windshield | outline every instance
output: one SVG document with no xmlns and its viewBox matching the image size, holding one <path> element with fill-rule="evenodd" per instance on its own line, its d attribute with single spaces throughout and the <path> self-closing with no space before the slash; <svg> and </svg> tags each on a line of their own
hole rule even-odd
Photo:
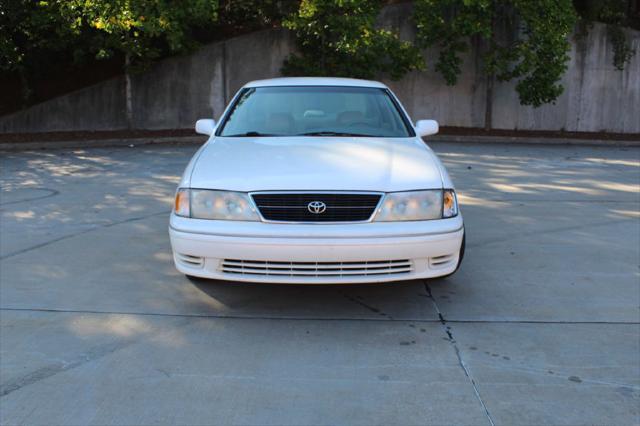
<svg viewBox="0 0 640 426">
<path fill-rule="evenodd" d="M 407 137 L 414 136 L 413 130 L 408 126 L 408 122 L 387 90 L 379 88 L 323 86 L 293 86 L 289 87 L 264 87 L 244 89 L 239 96 L 222 123 L 216 135 L 228 137 L 259 136 L 351 136 L 374 137 Z"/>
</svg>

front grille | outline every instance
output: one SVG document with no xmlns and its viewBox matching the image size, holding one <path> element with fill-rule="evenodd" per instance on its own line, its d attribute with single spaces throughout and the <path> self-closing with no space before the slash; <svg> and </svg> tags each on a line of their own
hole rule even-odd
<svg viewBox="0 0 640 426">
<path fill-rule="evenodd" d="M 256 193 L 251 195 L 264 219 L 272 221 L 299 222 L 340 222 L 363 221 L 369 220 L 373 214 L 382 194 L 344 193 Z M 310 212 L 308 207 L 311 202 L 320 202 L 326 204 L 326 211 L 317 214 Z"/>
<path fill-rule="evenodd" d="M 349 277 L 380 275 L 403 274 L 411 272 L 413 266 L 409 260 L 358 261 L 350 262 L 290 262 L 224 259 L 220 266 L 222 272 L 233 274 L 272 276 L 307 277 L 334 277 L 351 276 Z"/>
</svg>

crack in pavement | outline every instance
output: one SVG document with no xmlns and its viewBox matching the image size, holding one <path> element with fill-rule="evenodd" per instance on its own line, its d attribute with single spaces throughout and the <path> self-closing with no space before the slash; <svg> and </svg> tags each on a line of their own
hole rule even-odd
<svg viewBox="0 0 640 426">
<path fill-rule="evenodd" d="M 458 323 L 465 324 L 538 324 L 561 325 L 640 325 L 640 322 L 624 321 L 565 321 L 531 320 L 466 320 L 444 319 L 440 313 L 439 319 L 417 318 L 395 318 L 387 316 L 387 318 L 347 317 L 338 318 L 316 317 L 260 316 L 211 314 L 203 313 L 199 314 L 123 311 L 78 310 L 70 309 L 40 308 L 30 308 L 0 307 L 0 311 L 17 312 L 32 312 L 55 313 L 110 315 L 153 316 L 162 317 L 232 319 L 253 320 L 280 320 L 317 321 L 321 320 L 328 321 L 366 321 L 440 323 L 454 324 Z"/>
<path fill-rule="evenodd" d="M 453 347 L 459 364 L 472 386 L 477 399 L 483 408 L 490 424 L 494 426 L 493 419 L 480 394 L 475 381 L 462 356 L 449 323 L 523 323 L 546 324 L 584 324 L 584 322 L 525 321 L 509 321 L 465 320 L 459 321 L 446 319 L 439 309 L 428 283 L 424 282 L 426 293 L 438 315 L 438 319 L 410 319 L 378 318 L 324 318 L 320 317 L 306 318 L 289 317 L 239 316 L 204 314 L 178 314 L 104 311 L 14 308 L 0 308 L 0 311 L 91 314 L 102 315 L 122 315 L 167 317 L 182 318 L 186 320 L 181 324 L 188 324 L 187 318 L 242 319 L 248 320 L 321 321 L 352 321 L 399 322 L 440 323 L 447 335 L 447 339 Z M 52 365 L 43 367 L 0 386 L 0 398 L 20 389 L 63 372 L 76 368 L 125 348 L 137 341 L 132 339 L 123 342 L 106 344 L 92 348 L 72 361 L 61 365 Z M 348 295 L 345 295 L 348 299 L 369 309 L 370 306 Z M 599 384 L 616 385 L 636 389 L 635 387 L 619 383 L 596 382 Z M 605 322 L 597 322 L 594 324 L 612 324 Z"/>
<path fill-rule="evenodd" d="M 380 309 L 372 306 L 366 303 L 363 298 L 358 296 L 354 297 L 342 291 L 338 291 L 339 295 L 340 294 L 348 300 L 367 309 L 368 310 L 383 317 L 385 317 L 389 320 L 395 320 L 391 315 L 387 314 Z"/>
<path fill-rule="evenodd" d="M 89 228 L 75 233 L 69 234 L 23 249 L 19 250 L 0 256 L 0 261 L 9 258 L 56 243 L 57 242 L 65 240 L 101 229 L 107 228 L 118 225 L 141 220 L 170 213 L 171 212 L 166 210 L 164 211 L 126 219 L 119 221 L 111 222 Z"/>
<path fill-rule="evenodd" d="M 131 337 L 124 340 L 100 345 L 92 347 L 76 356 L 72 361 L 55 365 L 44 366 L 22 376 L 9 381 L 4 384 L 0 384 L 0 398 L 4 397 L 20 389 L 49 378 L 61 373 L 71 370 L 100 359 L 133 345 L 139 343 L 141 339 Z M 187 320 L 175 321 L 176 327 L 181 327 L 188 324 Z"/>
<path fill-rule="evenodd" d="M 493 419 L 478 389 L 475 381 L 471 373 L 467 367 L 462 357 L 456 341 L 451 330 L 451 327 L 447 325 L 447 321 L 442 314 L 432 293 L 427 281 L 425 279 L 424 284 L 429 300 L 430 298 L 439 318 L 443 329 L 447 335 L 450 342 L 455 352 L 459 364 L 472 385 L 475 395 L 482 407 L 491 426 L 495 426 Z"/>
<path fill-rule="evenodd" d="M 0 398 L 5 396 L 22 388 L 30 385 L 58 374 L 81 366 L 92 361 L 96 360 L 115 352 L 128 346 L 135 342 L 134 340 L 129 340 L 122 342 L 116 342 L 98 346 L 91 348 L 87 351 L 81 354 L 72 361 L 61 365 L 51 365 L 45 366 L 8 382 L 0 386 Z"/>
<path fill-rule="evenodd" d="M 360 321 L 383 322 L 409 322 L 432 323 L 439 323 L 438 319 L 399 319 L 391 318 L 385 314 L 385 318 L 349 317 L 332 318 L 324 317 L 262 316 L 211 314 L 204 313 L 200 314 L 160 313 L 147 312 L 117 311 L 81 310 L 60 309 L 38 308 L 12 308 L 0 307 L 0 311 L 15 312 L 35 312 L 52 313 L 75 314 L 114 315 L 147 316 L 185 318 L 201 318 L 224 319 L 249 320 L 299 321 Z"/>
<path fill-rule="evenodd" d="M 54 189 L 39 187 L 35 188 L 19 188 L 22 189 L 35 190 L 42 191 L 46 191 L 50 193 L 44 195 L 8 202 L 0 203 L 0 207 L 1 206 L 11 205 L 26 202 L 35 201 L 52 197 L 58 195 L 60 192 Z"/>
</svg>

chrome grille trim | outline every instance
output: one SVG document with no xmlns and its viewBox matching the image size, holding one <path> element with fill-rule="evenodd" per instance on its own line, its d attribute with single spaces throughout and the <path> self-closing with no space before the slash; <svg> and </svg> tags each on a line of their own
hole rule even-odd
<svg viewBox="0 0 640 426">
<path fill-rule="evenodd" d="M 248 275 L 306 277 L 349 276 L 353 277 L 362 276 L 381 275 L 404 274 L 413 271 L 411 260 L 356 261 L 352 262 L 291 262 L 225 259 L 220 264 L 219 268 L 223 273 Z"/>
</svg>

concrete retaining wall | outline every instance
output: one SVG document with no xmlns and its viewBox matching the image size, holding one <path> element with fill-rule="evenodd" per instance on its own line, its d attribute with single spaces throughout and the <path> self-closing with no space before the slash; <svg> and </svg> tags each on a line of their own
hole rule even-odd
<svg viewBox="0 0 640 426">
<path fill-rule="evenodd" d="M 6 116 L 0 117 L 0 132 L 4 133 L 19 132 L 40 132 L 47 131 L 104 130 L 123 129 L 127 127 L 124 91 L 125 87 L 124 77 L 118 77 L 96 85 L 41 103 L 19 112 Z"/>
<path fill-rule="evenodd" d="M 293 49 L 293 43 L 288 33 L 282 30 L 274 30 L 256 33 L 203 47 L 190 56 L 173 58 L 164 61 L 145 73 L 134 76 L 132 80 L 133 114 L 133 128 L 140 129 L 186 128 L 192 127 L 197 118 L 208 117 L 219 117 L 228 101 L 239 88 L 248 81 L 260 78 L 277 77 L 283 61 Z"/>
<path fill-rule="evenodd" d="M 247 81 L 278 76 L 282 62 L 296 45 L 286 30 L 267 30 L 204 46 L 192 55 L 167 59 L 144 73 L 132 77 L 132 112 L 131 129 L 167 129 L 192 127 L 197 118 L 212 116 L 218 118 L 224 106 L 239 87 Z M 604 25 L 596 24 L 585 39 L 573 43 L 569 68 L 563 78 L 564 92 L 554 105 L 546 105 L 536 109 L 520 105 L 513 83 L 496 83 L 493 106 L 493 127 L 500 129 L 590 131 L 604 131 L 620 133 L 640 133 L 640 31 L 627 31 L 637 53 L 621 72 L 613 66 L 613 50 Z M 429 71 L 411 73 L 398 82 L 385 81 L 397 94 L 414 119 L 433 118 L 445 126 L 484 127 L 485 78 L 481 71 L 481 63 L 474 49 L 465 56 L 462 73 L 456 86 L 447 86 L 441 76 L 432 70 L 438 54 L 434 48 L 424 52 Z M 0 118 L 0 133 L 90 130 L 115 130 L 128 128 L 124 78 L 119 77 Z M 399 29 L 403 38 L 412 39 L 414 30 L 409 20 L 411 4 L 402 4 L 386 8 L 380 18 L 381 25 Z"/>
<path fill-rule="evenodd" d="M 571 58 L 568 69 L 563 78 L 564 93 L 557 101 L 555 105 L 545 105 L 536 109 L 520 105 L 514 88 L 515 82 L 497 85 L 493 110 L 494 128 L 511 129 L 546 129 L 594 132 L 605 131 L 623 133 L 640 133 L 640 31 L 627 31 L 633 47 L 637 53 L 621 72 L 613 66 L 613 47 L 608 39 L 606 26 L 598 23 L 590 30 L 587 39 L 572 43 Z"/>
</svg>

